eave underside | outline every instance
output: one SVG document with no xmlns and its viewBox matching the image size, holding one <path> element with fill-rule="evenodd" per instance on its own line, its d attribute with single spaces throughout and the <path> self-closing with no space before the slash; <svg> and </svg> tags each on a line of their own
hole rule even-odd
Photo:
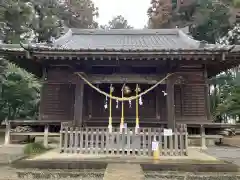
<svg viewBox="0 0 240 180">
<path fill-rule="evenodd" d="M 207 68 L 208 76 L 210 77 L 228 69 L 238 66 L 240 63 L 240 53 L 222 53 L 218 52 L 210 53 L 211 52 L 204 53 L 200 51 L 195 53 L 173 53 L 175 54 L 167 53 L 152 53 L 148 52 L 144 53 L 109 53 L 83 53 L 79 54 L 72 52 L 63 53 L 57 52 L 37 52 L 33 53 L 19 52 L 9 52 L 5 51 L 0 53 L 8 57 L 7 59 L 41 78 L 42 74 L 43 68 L 51 65 L 56 66 L 69 66 L 73 68 L 76 67 L 86 67 L 98 65 L 107 66 L 129 66 L 133 65 L 144 66 L 157 66 L 155 67 L 166 65 L 170 67 L 175 67 L 176 68 L 170 68 L 172 72 L 178 67 L 182 66 L 201 65 Z"/>
</svg>

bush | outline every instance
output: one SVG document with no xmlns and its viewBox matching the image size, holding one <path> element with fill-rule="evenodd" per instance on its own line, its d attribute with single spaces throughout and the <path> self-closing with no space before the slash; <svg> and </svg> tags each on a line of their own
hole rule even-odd
<svg viewBox="0 0 240 180">
<path fill-rule="evenodd" d="M 31 144 L 27 144 L 24 148 L 24 154 L 30 155 L 39 154 L 47 151 L 48 149 L 47 147 L 46 149 L 42 143 L 29 143 Z"/>
<path fill-rule="evenodd" d="M 233 0 L 233 4 L 235 8 L 240 8 L 240 0 Z"/>
</svg>

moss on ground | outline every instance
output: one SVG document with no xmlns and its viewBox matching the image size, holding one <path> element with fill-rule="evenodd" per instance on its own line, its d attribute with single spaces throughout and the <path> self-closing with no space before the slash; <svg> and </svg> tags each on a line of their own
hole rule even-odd
<svg viewBox="0 0 240 180">
<path fill-rule="evenodd" d="M 48 148 L 44 147 L 44 145 L 42 143 L 38 142 L 33 142 L 35 143 L 30 143 L 25 146 L 24 149 L 24 154 L 29 156 L 34 155 L 36 155 L 41 154 L 51 149 L 52 148 Z"/>
</svg>

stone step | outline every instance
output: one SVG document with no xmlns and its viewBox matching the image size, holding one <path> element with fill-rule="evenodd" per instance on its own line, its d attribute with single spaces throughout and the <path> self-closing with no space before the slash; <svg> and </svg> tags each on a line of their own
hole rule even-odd
<svg viewBox="0 0 240 180">
<path fill-rule="evenodd" d="M 144 175 L 141 166 L 137 164 L 125 164 L 110 163 L 107 167 L 105 172 L 103 180 L 126 180 L 131 179 L 138 180 L 142 180 L 144 179 Z"/>
</svg>

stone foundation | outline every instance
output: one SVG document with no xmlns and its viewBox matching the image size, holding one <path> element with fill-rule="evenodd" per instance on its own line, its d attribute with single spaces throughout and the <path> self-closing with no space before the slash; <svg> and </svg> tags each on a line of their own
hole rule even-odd
<svg viewBox="0 0 240 180">
<path fill-rule="evenodd" d="M 195 138 L 197 139 L 188 139 L 188 145 L 191 146 L 201 147 L 201 139 L 199 138 Z M 215 146 L 218 141 L 219 143 L 219 140 L 215 139 L 206 139 L 206 145 L 207 147 L 214 146 Z"/>
</svg>

